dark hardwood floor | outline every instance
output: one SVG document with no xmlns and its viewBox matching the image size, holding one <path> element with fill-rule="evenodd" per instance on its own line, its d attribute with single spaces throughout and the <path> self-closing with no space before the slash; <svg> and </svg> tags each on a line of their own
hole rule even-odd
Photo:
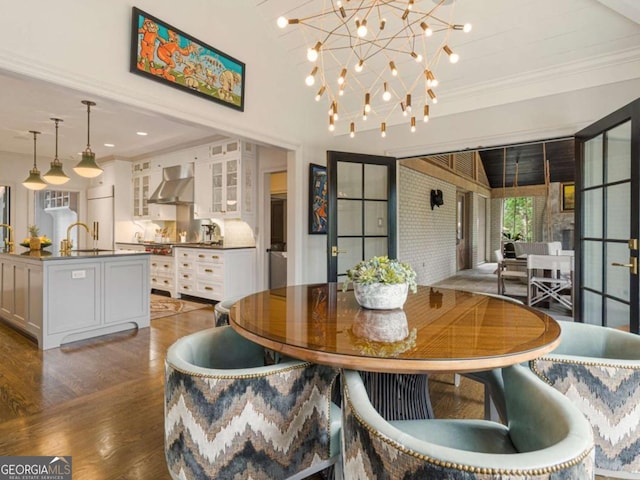
<svg viewBox="0 0 640 480">
<path fill-rule="evenodd" d="M 74 480 L 99 480 L 114 479 L 159 480 L 170 479 L 165 463 L 163 441 L 163 363 L 166 350 L 177 339 L 187 334 L 213 326 L 213 308 L 201 309 L 153 320 L 150 328 L 129 331 L 71 344 L 41 352 L 32 341 L 0 322 L 0 455 L 72 455 Z M 463 377 L 459 387 L 453 386 L 453 375 L 435 375 L 429 380 L 434 411 L 437 417 L 481 418 L 483 412 L 482 387 Z"/>
</svg>

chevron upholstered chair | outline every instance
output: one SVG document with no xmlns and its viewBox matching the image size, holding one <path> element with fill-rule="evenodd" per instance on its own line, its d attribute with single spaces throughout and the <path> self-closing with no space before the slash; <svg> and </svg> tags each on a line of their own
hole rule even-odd
<svg viewBox="0 0 640 480">
<path fill-rule="evenodd" d="M 340 457 L 340 409 L 330 402 L 331 391 L 339 371 L 329 367 L 291 359 L 276 365 L 264 366 L 264 349 L 240 336 L 228 326 L 209 329 L 186 336 L 174 343 L 168 350 L 165 363 L 165 451 L 168 468 L 173 479 L 300 479 L 336 463 L 336 478 L 341 478 Z"/>
<path fill-rule="evenodd" d="M 595 457 L 596 473 L 619 478 L 640 478 L 640 336 L 604 327 L 572 322 L 561 322 L 561 344 L 551 353 L 530 362 L 531 369 L 540 377 L 569 398 L 582 411 L 593 427 L 596 450 Z"/>
<path fill-rule="evenodd" d="M 594 448 L 590 425 L 578 410 L 562 395 L 539 380 L 525 367 L 515 365 L 502 370 L 508 418 L 508 425 L 484 420 L 417 420 L 385 421 L 371 405 L 359 373 L 355 371 L 343 371 L 343 477 L 350 479 L 392 479 L 525 480 L 578 480 L 593 479 Z"/>
</svg>

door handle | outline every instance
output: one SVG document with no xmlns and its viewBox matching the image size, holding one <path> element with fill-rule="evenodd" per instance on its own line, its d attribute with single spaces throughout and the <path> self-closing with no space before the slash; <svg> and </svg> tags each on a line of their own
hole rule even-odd
<svg viewBox="0 0 640 480">
<path fill-rule="evenodd" d="M 341 253 L 347 253 L 347 251 L 345 250 L 339 250 L 337 246 L 332 246 L 331 254 L 335 257 L 336 256 Z"/>
<path fill-rule="evenodd" d="M 630 269 L 632 274 L 637 275 L 638 273 L 638 258 L 636 257 L 630 257 L 630 263 L 628 263 L 612 262 L 611 266 L 624 267 L 628 268 Z"/>
</svg>

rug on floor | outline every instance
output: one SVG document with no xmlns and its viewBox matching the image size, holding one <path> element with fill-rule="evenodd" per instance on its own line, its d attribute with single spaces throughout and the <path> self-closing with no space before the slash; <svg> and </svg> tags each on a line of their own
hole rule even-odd
<svg viewBox="0 0 640 480">
<path fill-rule="evenodd" d="M 150 316 L 151 320 L 164 317 L 199 309 L 210 307 L 210 305 L 206 303 L 201 303 L 180 299 L 176 299 L 160 295 L 151 294 L 150 304 L 151 314 Z"/>
</svg>

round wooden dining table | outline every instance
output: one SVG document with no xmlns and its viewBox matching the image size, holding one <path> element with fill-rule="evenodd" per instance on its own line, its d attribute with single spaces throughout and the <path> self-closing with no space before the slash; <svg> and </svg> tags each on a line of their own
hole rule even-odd
<svg viewBox="0 0 640 480">
<path fill-rule="evenodd" d="M 507 300 L 484 294 L 419 285 L 417 293 L 410 293 L 402 310 L 367 310 L 358 305 L 351 290 L 343 292 L 339 283 L 321 284 L 292 286 L 264 291 L 247 296 L 236 302 L 230 311 L 230 324 L 238 333 L 256 343 L 287 356 L 337 367 L 373 372 L 414 374 L 443 372 L 460 373 L 499 368 L 533 359 L 553 350 L 560 342 L 560 326 L 553 318 L 535 309 Z"/>
</svg>

